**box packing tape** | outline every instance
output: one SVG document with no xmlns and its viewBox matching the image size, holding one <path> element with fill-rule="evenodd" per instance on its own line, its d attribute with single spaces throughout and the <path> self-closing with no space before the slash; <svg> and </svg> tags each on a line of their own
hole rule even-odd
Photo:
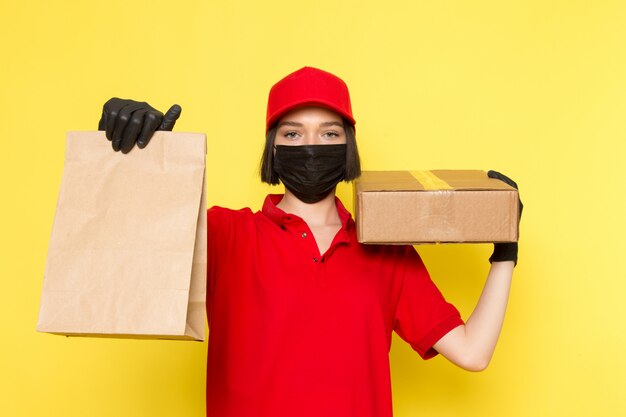
<svg viewBox="0 0 626 417">
<path fill-rule="evenodd" d="M 426 170 L 421 170 L 419 171 L 409 171 L 412 176 L 423 186 L 425 190 L 449 190 L 454 189 L 445 181 L 436 176 L 432 171 Z"/>
</svg>

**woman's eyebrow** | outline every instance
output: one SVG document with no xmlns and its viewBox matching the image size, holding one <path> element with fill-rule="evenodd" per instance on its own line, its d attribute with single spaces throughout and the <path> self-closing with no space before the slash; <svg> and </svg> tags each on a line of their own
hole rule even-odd
<svg viewBox="0 0 626 417">
<path fill-rule="evenodd" d="M 301 123 L 296 122 L 292 121 L 283 121 L 277 126 L 278 128 L 284 125 L 300 127 L 304 125 Z"/>
<path fill-rule="evenodd" d="M 322 127 L 335 126 L 344 127 L 343 123 L 342 123 L 338 121 L 331 121 L 329 122 L 324 122 L 319 125 Z"/>
</svg>

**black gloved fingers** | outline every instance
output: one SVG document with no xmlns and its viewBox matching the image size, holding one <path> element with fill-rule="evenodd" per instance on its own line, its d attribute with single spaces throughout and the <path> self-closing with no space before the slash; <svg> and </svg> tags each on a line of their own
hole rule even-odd
<svg viewBox="0 0 626 417">
<path fill-rule="evenodd" d="M 502 181 L 515 188 L 515 189 L 519 189 L 517 183 L 505 175 L 497 171 L 491 170 L 489 170 L 487 174 L 489 178 L 494 178 Z"/>
<path fill-rule="evenodd" d="M 181 115 L 182 109 L 179 105 L 175 104 L 165 113 L 162 122 L 157 130 L 168 131 L 172 131 L 173 128 L 177 120 Z"/>
<path fill-rule="evenodd" d="M 127 100 L 123 100 L 116 97 L 110 99 L 104 104 L 103 108 L 103 112 L 105 115 L 104 128 L 106 132 L 106 136 L 108 140 L 113 140 L 113 134 L 115 129 L 116 119 L 120 111 L 128 102 Z"/>
<path fill-rule="evenodd" d="M 500 180 L 513 187 L 519 191 L 517 183 L 513 180 L 507 176 L 497 171 L 489 170 L 487 174 L 489 178 L 492 178 Z M 518 192 L 518 218 L 521 219 L 522 212 L 524 207 Z"/>
<path fill-rule="evenodd" d="M 120 146 L 121 152 L 125 154 L 129 152 L 134 146 L 140 132 L 147 109 L 144 107 L 142 107 L 133 112 L 130 120 L 126 126 L 122 136 L 122 140 Z"/>
<path fill-rule="evenodd" d="M 513 261 L 517 266 L 518 254 L 518 242 L 503 242 L 501 243 L 494 243 L 494 249 L 493 253 L 489 259 L 490 264 L 491 262 Z M 489 178 L 497 179 L 502 181 L 518 190 L 518 186 L 517 183 L 505 175 L 497 171 L 489 170 L 487 174 Z M 521 220 L 523 205 L 519 196 L 519 191 L 518 193 L 518 219 Z"/>
<path fill-rule="evenodd" d="M 98 130 L 105 130 L 106 138 L 110 140 L 114 151 L 122 150 L 123 153 L 128 153 L 136 143 L 139 148 L 145 148 L 156 130 L 171 131 L 182 111 L 181 106 L 174 104 L 165 115 L 145 102 L 141 102 L 113 97 L 104 104 L 101 118 L 98 125 Z"/>
<path fill-rule="evenodd" d="M 135 102 L 131 102 L 125 106 L 121 108 L 117 115 L 112 140 L 113 149 L 117 151 L 121 149 L 122 140 L 124 139 L 124 133 L 134 112 L 146 106 L 144 103 Z"/>
<path fill-rule="evenodd" d="M 161 123 L 162 117 L 162 113 L 156 110 L 149 110 L 144 117 L 144 121 L 142 130 L 137 139 L 137 145 L 141 150 L 148 144 L 151 138 Z"/>
</svg>

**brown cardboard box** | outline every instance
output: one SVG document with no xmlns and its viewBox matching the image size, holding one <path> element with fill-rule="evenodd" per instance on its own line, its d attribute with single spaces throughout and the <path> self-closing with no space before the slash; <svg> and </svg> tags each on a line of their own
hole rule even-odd
<svg viewBox="0 0 626 417">
<path fill-rule="evenodd" d="M 434 170 L 430 171 L 364 171 L 355 184 L 355 212 L 358 240 L 362 243 L 404 244 L 411 243 L 510 242 L 518 240 L 518 191 L 499 180 L 489 178 L 483 170 Z"/>
</svg>

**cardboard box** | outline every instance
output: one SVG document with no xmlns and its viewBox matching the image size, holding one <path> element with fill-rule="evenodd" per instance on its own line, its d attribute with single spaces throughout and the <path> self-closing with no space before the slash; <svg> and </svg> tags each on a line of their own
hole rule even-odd
<svg viewBox="0 0 626 417">
<path fill-rule="evenodd" d="M 359 243 L 403 244 L 481 242 L 510 242 L 518 240 L 518 191 L 502 181 L 489 178 L 486 172 L 478 170 L 435 170 L 431 171 L 364 171 L 354 186 L 355 215 Z"/>
</svg>

